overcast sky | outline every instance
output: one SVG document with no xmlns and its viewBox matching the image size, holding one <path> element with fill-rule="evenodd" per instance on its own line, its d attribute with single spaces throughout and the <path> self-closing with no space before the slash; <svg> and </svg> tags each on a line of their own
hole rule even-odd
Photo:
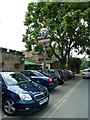
<svg viewBox="0 0 90 120">
<path fill-rule="evenodd" d="M 35 0 L 0 0 L 0 47 L 11 49 L 19 51 L 25 50 L 24 43 L 22 41 L 22 34 L 26 33 L 25 32 L 25 25 L 24 27 L 23 22 L 25 18 L 25 13 L 27 10 L 28 3 L 37 1 Z M 74 52 L 74 56 L 78 56 L 75 54 Z M 83 57 L 82 55 L 80 56 L 79 54 L 79 57 Z"/>
<path fill-rule="evenodd" d="M 0 47 L 2 47 L 10 49 L 17 50 L 22 51 L 20 50 L 25 50 L 24 43 L 22 41 L 22 34 L 26 33 L 25 32 L 25 25 L 24 27 L 23 22 L 25 18 L 25 12 L 27 11 L 27 7 L 28 3 L 32 2 L 33 1 L 34 3 L 34 0 L 0 0 Z"/>
</svg>

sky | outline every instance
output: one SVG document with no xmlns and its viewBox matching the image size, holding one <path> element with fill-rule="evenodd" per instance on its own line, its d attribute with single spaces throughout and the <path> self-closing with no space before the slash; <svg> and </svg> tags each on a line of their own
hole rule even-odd
<svg viewBox="0 0 90 120">
<path fill-rule="evenodd" d="M 21 51 L 26 50 L 25 47 L 25 43 L 22 42 L 22 37 L 23 39 L 22 34 L 26 33 L 25 32 L 25 27 L 23 23 L 25 19 L 25 12 L 27 11 L 27 7 L 30 2 L 35 2 L 38 0 L 0 0 L 0 47 L 1 47 L 14 50 Z M 81 55 L 77 56 L 78 55 L 74 53 L 73 56 L 82 57 L 86 56 L 85 55 Z"/>
<path fill-rule="evenodd" d="M 0 47 L 11 49 L 19 51 L 25 50 L 24 44 L 25 45 L 22 41 L 22 34 L 26 33 L 25 32 L 25 27 L 23 23 L 25 19 L 25 13 L 27 10 L 28 3 L 33 2 L 31 1 L 36 2 L 33 0 L 0 0 Z"/>
</svg>

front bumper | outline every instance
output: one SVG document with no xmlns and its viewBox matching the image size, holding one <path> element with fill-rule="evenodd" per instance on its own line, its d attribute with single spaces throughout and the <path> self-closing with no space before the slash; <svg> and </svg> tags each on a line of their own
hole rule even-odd
<svg viewBox="0 0 90 120">
<path fill-rule="evenodd" d="M 20 101 L 16 103 L 16 112 L 19 113 L 23 113 L 21 112 L 28 113 L 29 112 L 30 113 L 34 112 L 38 110 L 47 104 L 49 100 L 49 97 L 47 97 L 48 99 L 40 105 L 40 101 L 42 101 L 46 98 L 44 98 L 38 101 L 33 101 L 35 100 L 29 101 Z"/>
</svg>

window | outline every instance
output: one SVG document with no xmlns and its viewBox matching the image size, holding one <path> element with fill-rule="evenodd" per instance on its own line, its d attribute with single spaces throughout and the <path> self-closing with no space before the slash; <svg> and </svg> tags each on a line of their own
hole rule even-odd
<svg viewBox="0 0 90 120">
<path fill-rule="evenodd" d="M 3 74 L 2 76 L 7 86 L 8 85 L 12 85 L 20 83 L 28 82 L 32 81 L 29 79 L 21 73 L 13 73 L 11 74 Z"/>
</svg>

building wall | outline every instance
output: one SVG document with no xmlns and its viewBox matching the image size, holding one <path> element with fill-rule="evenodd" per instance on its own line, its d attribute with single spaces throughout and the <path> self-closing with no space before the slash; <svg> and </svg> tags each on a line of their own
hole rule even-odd
<svg viewBox="0 0 90 120">
<path fill-rule="evenodd" d="M 32 59 L 37 62 L 42 62 L 43 60 L 43 55 L 41 54 L 38 55 L 37 52 L 33 51 L 27 52 L 28 51 L 23 51 L 23 53 L 25 56 L 25 58 Z"/>
<path fill-rule="evenodd" d="M 24 69 L 24 54 L 23 56 L 22 52 L 17 51 L 13 50 L 8 50 L 4 48 L 0 48 L 0 71 L 20 71 Z"/>
<path fill-rule="evenodd" d="M 2 71 L 2 52 L 0 52 L 0 71 Z"/>
</svg>

